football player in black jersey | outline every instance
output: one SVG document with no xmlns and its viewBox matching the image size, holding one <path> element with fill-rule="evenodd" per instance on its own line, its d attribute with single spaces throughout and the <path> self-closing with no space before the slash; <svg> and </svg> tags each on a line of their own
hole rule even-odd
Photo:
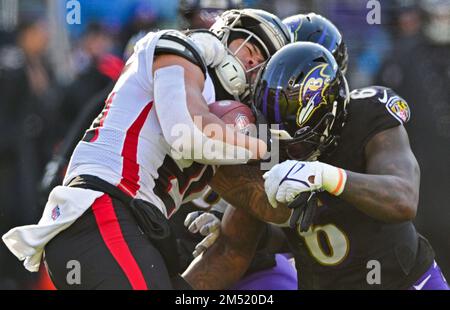
<svg viewBox="0 0 450 310">
<path fill-rule="evenodd" d="M 274 167 L 264 177 L 267 197 L 260 195 L 262 181 L 258 170 L 247 166 L 220 169 L 212 182 L 213 188 L 232 204 L 243 209 L 229 209 L 224 216 L 221 235 L 215 245 L 189 267 L 183 277 L 196 288 L 225 288 L 234 282 L 247 265 L 260 231 L 261 224 L 257 219 L 278 223 L 283 222 L 299 271 L 299 289 L 449 289 L 434 259 L 434 253 L 427 240 L 417 233 L 412 222 L 417 210 L 420 173 L 417 162 L 410 148 L 407 134 L 403 126 L 409 119 L 410 113 L 407 103 L 392 90 L 382 87 L 372 87 L 356 90 L 349 94 L 346 82 L 332 54 L 320 45 L 312 43 L 294 43 L 283 48 L 274 55 L 262 73 L 255 91 L 255 106 L 266 116 L 268 123 L 280 125 L 271 138 L 280 138 L 280 154 L 288 160 Z M 284 206 L 305 193 L 308 200 L 306 214 L 297 221 L 296 212 Z M 304 225 L 308 215 L 313 225 Z"/>
</svg>

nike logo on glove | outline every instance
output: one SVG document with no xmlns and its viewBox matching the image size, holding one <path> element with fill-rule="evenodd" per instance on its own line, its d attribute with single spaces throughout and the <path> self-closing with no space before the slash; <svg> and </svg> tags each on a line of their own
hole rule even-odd
<svg viewBox="0 0 450 310">
<path fill-rule="evenodd" d="M 285 176 L 280 182 L 279 184 L 280 186 L 283 182 L 288 181 L 298 182 L 309 188 L 310 186 L 309 184 L 301 180 L 289 177 L 290 174 L 294 175 L 306 166 L 302 163 L 298 163 L 291 168 Z M 292 171 L 300 164 L 300 166 L 296 171 L 292 173 Z"/>
</svg>

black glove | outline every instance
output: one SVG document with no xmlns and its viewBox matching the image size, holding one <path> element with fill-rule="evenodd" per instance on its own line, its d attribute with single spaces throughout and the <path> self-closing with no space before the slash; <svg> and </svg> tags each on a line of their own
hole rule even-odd
<svg viewBox="0 0 450 310">
<path fill-rule="evenodd" d="M 292 214 L 289 223 L 290 227 L 294 230 L 298 223 L 300 226 L 300 232 L 304 232 L 308 231 L 313 222 L 316 210 L 318 203 L 317 192 L 304 192 L 299 195 L 295 200 L 288 205 L 288 208 L 293 209 L 293 213 Z"/>
</svg>

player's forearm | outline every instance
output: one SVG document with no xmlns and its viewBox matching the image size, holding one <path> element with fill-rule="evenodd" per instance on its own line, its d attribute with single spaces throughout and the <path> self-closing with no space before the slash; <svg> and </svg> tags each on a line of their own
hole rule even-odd
<svg viewBox="0 0 450 310">
<path fill-rule="evenodd" d="M 262 178 L 262 172 L 258 166 L 242 165 L 237 166 L 224 166 L 220 167 L 210 184 L 213 189 L 225 200 L 235 207 L 246 210 L 261 221 L 279 224 L 283 224 L 287 222 L 291 214 L 291 210 L 284 206 L 275 209 L 271 207 L 264 190 L 264 181 Z"/>
<path fill-rule="evenodd" d="M 235 207 L 245 210 L 260 220 L 268 223 L 281 224 L 286 223 L 290 216 L 291 211 L 284 206 L 280 206 L 279 210 L 271 207 L 264 192 L 260 189 L 255 189 L 255 181 L 251 181 L 251 183 L 243 184 L 239 188 L 234 191 L 226 192 L 218 192 L 224 199 Z"/>
<path fill-rule="evenodd" d="M 410 185 L 410 180 L 406 180 L 396 176 L 382 175 L 372 175 L 356 173 L 347 171 L 347 181 L 343 192 L 340 197 L 371 217 L 386 222 L 399 222 L 411 220 L 415 217 L 417 209 L 418 199 L 418 193 L 414 186 Z"/>
<path fill-rule="evenodd" d="M 195 289 L 200 290 L 223 289 L 229 288 L 237 282 L 244 274 L 247 270 L 253 256 L 252 250 L 247 250 L 243 253 L 230 247 L 227 243 L 226 238 L 221 236 L 212 247 L 200 256 L 195 259 L 183 274 L 183 276 L 188 283 Z"/>
<path fill-rule="evenodd" d="M 229 288 L 239 280 L 243 276 L 249 265 L 253 257 L 260 237 L 264 227 L 263 223 L 257 220 L 245 211 L 229 207 L 226 211 L 222 220 L 222 234 L 213 246 L 191 263 L 183 276 L 194 289 L 224 289 Z"/>
</svg>

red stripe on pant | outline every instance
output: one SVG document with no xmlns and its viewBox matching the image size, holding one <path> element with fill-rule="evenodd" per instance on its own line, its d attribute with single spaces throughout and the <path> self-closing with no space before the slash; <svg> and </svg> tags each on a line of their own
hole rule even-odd
<svg viewBox="0 0 450 310">
<path fill-rule="evenodd" d="M 111 198 L 106 194 L 96 199 L 92 207 L 92 208 L 101 236 L 107 247 L 125 274 L 131 285 L 134 290 L 144 290 L 148 289 L 147 284 L 141 270 L 131 252 L 123 236 L 113 205 Z"/>
</svg>

